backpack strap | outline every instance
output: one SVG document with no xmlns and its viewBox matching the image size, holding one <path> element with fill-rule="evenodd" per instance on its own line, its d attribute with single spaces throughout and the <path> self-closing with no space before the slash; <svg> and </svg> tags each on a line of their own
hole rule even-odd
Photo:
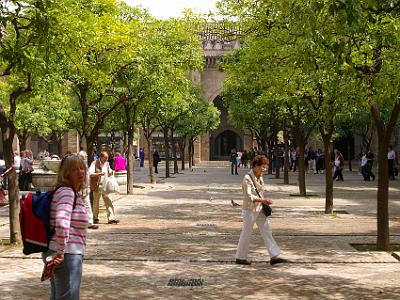
<svg viewBox="0 0 400 300">
<path fill-rule="evenodd" d="M 62 187 L 66 187 L 71 188 L 74 192 L 74 197 L 73 210 L 75 209 L 77 201 L 77 193 L 75 189 L 71 186 L 66 186 L 61 185 L 57 186 L 54 190 L 50 192 L 51 196 L 54 196 L 55 192 L 60 188 Z"/>
</svg>

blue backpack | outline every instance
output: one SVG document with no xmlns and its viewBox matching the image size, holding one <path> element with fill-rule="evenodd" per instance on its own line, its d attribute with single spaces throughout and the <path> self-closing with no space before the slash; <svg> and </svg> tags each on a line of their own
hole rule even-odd
<svg viewBox="0 0 400 300">
<path fill-rule="evenodd" d="M 42 192 L 38 190 L 34 193 L 29 193 L 24 197 L 21 198 L 20 203 L 20 211 L 19 215 L 21 232 L 23 244 L 23 254 L 28 255 L 34 253 L 47 252 L 49 244 L 54 233 L 54 229 L 50 228 L 50 208 L 54 193 L 62 186 L 59 186 L 52 191 L 46 192 Z M 73 209 L 76 207 L 76 192 L 75 195 Z"/>
</svg>

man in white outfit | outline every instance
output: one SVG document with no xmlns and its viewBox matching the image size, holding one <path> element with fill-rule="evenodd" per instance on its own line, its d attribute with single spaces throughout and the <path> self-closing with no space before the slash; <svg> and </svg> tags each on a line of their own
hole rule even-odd
<svg viewBox="0 0 400 300">
<path fill-rule="evenodd" d="M 103 181 L 105 177 L 108 177 L 112 175 L 113 171 L 112 171 L 108 162 L 108 152 L 102 152 L 98 160 L 93 161 L 89 169 L 90 179 L 90 187 L 93 194 L 93 219 L 94 224 L 99 224 L 98 214 L 99 216 L 99 205 L 100 197 L 102 197 L 105 204 L 107 215 L 108 220 L 108 224 L 117 224 L 120 222 L 115 217 L 114 205 L 110 197 L 104 192 L 100 186 Z"/>
</svg>

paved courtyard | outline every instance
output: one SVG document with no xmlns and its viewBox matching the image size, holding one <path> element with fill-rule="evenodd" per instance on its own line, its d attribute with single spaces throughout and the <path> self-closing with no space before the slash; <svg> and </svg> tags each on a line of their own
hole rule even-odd
<svg viewBox="0 0 400 300">
<path fill-rule="evenodd" d="M 84 264 L 84 276 L 81 290 L 83 299 L 400 299 L 400 260 L 400 253 L 370 252 L 358 252 L 350 244 L 376 243 L 376 182 L 363 182 L 358 172 L 344 172 L 345 182 L 334 182 L 334 200 L 336 213 L 331 216 L 324 216 L 324 175 L 307 175 L 307 188 L 311 196 L 306 198 L 294 196 L 298 191 L 295 174 L 290 175 L 291 185 L 283 185 L 283 179 L 276 179 L 271 175 L 265 176 L 270 198 L 274 199 L 272 223 L 274 237 L 291 263 L 272 267 L 268 264 L 269 259 L 257 230 L 253 236 L 250 257 L 254 261 L 251 266 L 234 265 L 234 257 L 242 223 L 240 207 L 232 205 L 231 200 L 241 205 L 241 194 L 240 183 L 247 170 L 239 169 L 239 176 L 232 176 L 227 168 L 207 166 L 197 166 L 192 170 L 186 170 L 167 179 L 162 178 L 163 168 L 157 185 L 148 184 L 147 170 L 135 171 L 135 196 L 115 195 L 117 212 L 121 223 L 117 225 L 106 225 L 105 212 L 101 217 L 100 229 L 89 232 L 88 251 Z M 19 248 L 0 247 L 0 299 L 48 299 L 49 284 L 40 282 L 42 263 L 38 255 L 25 257 Z M 400 244 L 400 179 L 390 183 L 390 209 L 391 243 Z M 0 238 L 8 238 L 7 206 L 0 209 Z"/>
</svg>

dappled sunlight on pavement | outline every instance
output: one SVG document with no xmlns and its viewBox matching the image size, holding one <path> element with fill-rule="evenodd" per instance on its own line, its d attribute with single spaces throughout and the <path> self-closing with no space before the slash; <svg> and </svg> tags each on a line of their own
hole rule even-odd
<svg viewBox="0 0 400 300">
<path fill-rule="evenodd" d="M 240 176 L 231 176 L 229 168 L 205 167 L 198 166 L 191 171 L 187 170 L 166 179 L 161 177 L 156 185 L 149 184 L 147 171 L 143 169 L 135 172 L 135 195 L 114 195 L 117 214 L 122 223 L 115 225 L 105 224 L 105 211 L 101 210 L 99 230 L 89 231 L 88 249 L 84 264 L 84 273 L 81 291 L 82 299 L 329 299 L 398 299 L 400 292 L 400 262 L 388 252 L 359 252 L 349 244 L 374 244 L 376 240 L 376 182 L 363 183 L 356 172 L 344 172 L 345 182 L 334 183 L 334 215 L 324 215 L 324 175 L 307 175 L 308 197 L 299 197 L 295 174 L 290 174 L 291 185 L 284 185 L 282 179 L 276 179 L 271 175 L 265 175 L 268 196 L 274 200 L 271 224 L 275 238 L 290 263 L 271 267 L 258 230 L 254 229 L 249 256 L 254 263 L 250 266 L 239 266 L 234 264 L 236 248 L 242 224 L 241 213 L 241 181 L 247 170 L 239 169 Z M 0 245 L 0 291 L 1 299 L 47 299 L 49 291 L 48 283 L 40 283 L 42 264 L 39 255 L 23 256 L 20 248 L 10 248 Z M 390 196 L 391 242 L 400 244 L 400 181 L 391 182 Z M 7 207 L 0 209 L 0 237 L 8 237 Z"/>
</svg>

